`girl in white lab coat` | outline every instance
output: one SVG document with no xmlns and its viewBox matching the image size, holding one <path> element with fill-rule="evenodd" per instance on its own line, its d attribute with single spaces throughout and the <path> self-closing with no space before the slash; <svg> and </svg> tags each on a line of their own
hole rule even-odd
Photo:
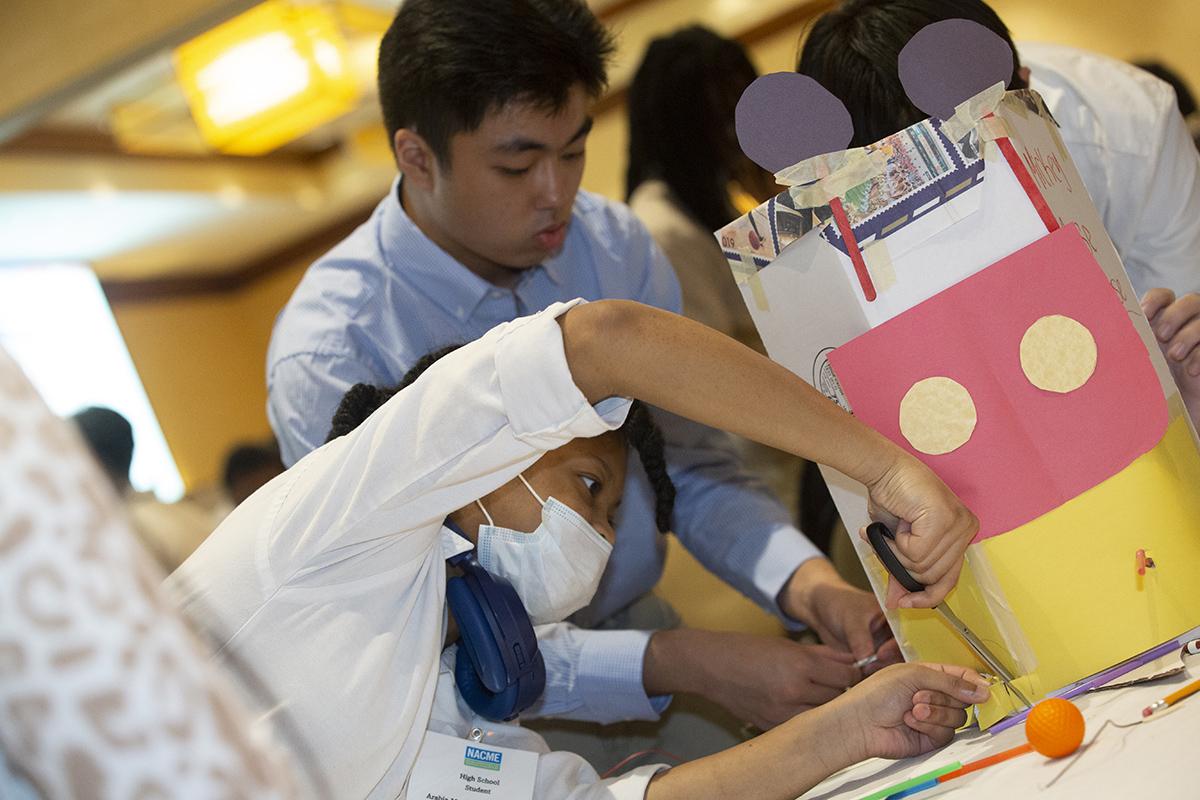
<svg viewBox="0 0 1200 800">
<path fill-rule="evenodd" d="M 447 560 L 479 544 L 480 562 L 513 585 L 536 623 L 558 621 L 590 600 L 607 558 L 626 464 L 624 439 L 617 434 L 633 398 L 834 467 L 867 485 L 874 505 L 904 532 L 896 536 L 901 558 L 927 590 L 902 599 L 905 605 L 933 605 L 952 587 L 977 522 L 938 478 L 918 461 L 847 415 L 784 368 L 712 330 L 666 312 L 623 301 L 573 302 L 507 323 L 441 359 L 354 429 L 314 452 L 245 501 L 170 580 L 190 616 L 215 637 L 265 720 L 296 752 L 311 796 L 395 798 L 412 782 L 422 797 L 459 797 L 458 774 L 440 774 L 433 743 L 448 737 L 536 754 L 536 768 L 525 779 L 515 776 L 496 797 L 595 798 L 795 797 L 836 769 L 870 756 L 909 757 L 945 743 L 965 718 L 963 707 L 986 698 L 983 679 L 963 668 L 902 665 L 883 670 L 834 700 L 733 749 L 671 769 L 654 764 L 602 781 L 581 757 L 549 751 L 541 737 L 515 724 L 496 723 L 476 715 L 454 688 L 455 630 L 446 613 Z M 643 670 L 648 692 L 672 666 L 669 654 L 649 650 Z"/>
</svg>

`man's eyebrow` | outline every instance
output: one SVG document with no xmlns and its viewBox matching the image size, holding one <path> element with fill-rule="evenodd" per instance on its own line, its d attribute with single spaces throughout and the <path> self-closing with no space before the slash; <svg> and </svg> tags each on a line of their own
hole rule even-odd
<svg viewBox="0 0 1200 800">
<path fill-rule="evenodd" d="M 531 151 L 544 151 L 550 149 L 546 143 L 521 136 L 517 136 L 493 147 L 492 151 L 517 154 Z M 566 146 L 570 146 L 588 135 L 594 126 L 594 119 L 589 116 L 584 121 L 574 135 L 568 141 Z"/>
<path fill-rule="evenodd" d="M 592 130 L 594 123 L 594 119 L 592 116 L 588 116 L 577 131 L 567 143 L 567 147 L 587 136 Z"/>
</svg>

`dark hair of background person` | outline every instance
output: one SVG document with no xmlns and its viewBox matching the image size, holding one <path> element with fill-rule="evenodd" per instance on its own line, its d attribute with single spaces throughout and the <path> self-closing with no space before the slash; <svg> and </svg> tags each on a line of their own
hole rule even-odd
<svg viewBox="0 0 1200 800">
<path fill-rule="evenodd" d="M 1003 38 L 1014 49 L 1014 66 L 1008 89 L 1028 88 L 1018 73 L 1020 67 L 1009 31 L 998 15 L 983 0 L 849 0 L 822 16 L 814 23 L 802 45 L 796 71 L 815 79 L 845 104 L 853 120 L 854 130 L 853 147 L 870 144 L 928 117 L 910 102 L 899 79 L 897 62 L 900 52 L 910 39 L 926 25 L 948 19 L 966 19 L 980 24 Z"/>
<path fill-rule="evenodd" d="M 661 533 L 671 529 L 675 495 L 675 487 L 667 472 L 662 434 L 646 406 L 639 401 L 633 401 L 625 422 L 620 429 L 628 443 L 637 453 L 654 491 L 656 506 L 655 512 L 656 524 Z M 347 391 L 334 414 L 327 443 L 355 429 L 390 398 L 414 382 L 435 362 L 462 345 L 453 345 L 429 353 L 419 359 L 395 387 L 387 388 L 361 383 L 356 384 Z"/>
<path fill-rule="evenodd" d="M 222 476 L 222 483 L 234 505 L 238 505 L 277 475 L 283 472 L 285 468 L 282 462 L 278 445 L 274 440 L 262 442 L 237 444 L 229 451 L 225 459 Z"/>
<path fill-rule="evenodd" d="M 444 168 L 449 168 L 449 140 L 457 133 L 475 131 L 488 113 L 512 102 L 531 103 L 552 113 L 565 106 L 570 89 L 579 84 L 595 99 L 606 87 L 606 66 L 614 47 L 611 35 L 581 0 L 405 0 L 381 42 L 378 61 L 378 91 L 382 113 L 390 144 L 399 128 L 412 129 L 426 141 Z"/>
<path fill-rule="evenodd" d="M 1151 74 L 1170 85 L 1175 92 L 1178 107 L 1182 116 L 1186 118 L 1196 112 L 1197 108 L 1195 99 L 1186 82 L 1178 73 L 1160 61 L 1155 60 L 1133 61 L 1133 65 Z"/>
<path fill-rule="evenodd" d="M 130 487 L 129 475 L 134 446 L 132 426 L 122 414 L 110 408 L 93 406 L 80 410 L 70 417 L 82 436 L 88 448 L 111 481 L 117 492 L 122 493 Z"/>
<path fill-rule="evenodd" d="M 675 199 L 704 228 L 715 231 L 739 215 L 729 200 L 728 184 L 745 158 L 738 144 L 734 126 L 736 105 L 743 91 L 758 75 L 742 45 L 701 26 L 691 26 L 651 41 L 628 90 L 629 154 L 626 178 L 626 200 L 644 181 L 658 179 L 669 187 Z"/>
</svg>

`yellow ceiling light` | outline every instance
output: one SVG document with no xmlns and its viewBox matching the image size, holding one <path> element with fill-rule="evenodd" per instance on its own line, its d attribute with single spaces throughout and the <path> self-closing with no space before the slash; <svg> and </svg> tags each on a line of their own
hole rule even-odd
<svg viewBox="0 0 1200 800">
<path fill-rule="evenodd" d="M 355 106 L 359 96 L 359 83 L 348 67 L 348 47 L 340 25 L 330 7 L 270 0 L 179 47 L 175 53 L 176 72 L 194 118 L 205 140 L 215 149 L 229 154 L 252 155 L 264 154 L 344 114 Z"/>
</svg>

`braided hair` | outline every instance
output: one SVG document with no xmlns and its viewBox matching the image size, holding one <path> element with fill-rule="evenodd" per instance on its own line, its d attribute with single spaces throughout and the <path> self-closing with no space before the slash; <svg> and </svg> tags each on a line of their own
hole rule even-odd
<svg viewBox="0 0 1200 800">
<path fill-rule="evenodd" d="M 655 519 L 658 530 L 665 533 L 671 529 L 676 489 L 667 471 L 662 432 L 645 404 L 635 400 L 631 405 L 625 422 L 620 429 L 627 442 L 637 453 L 641 464 L 651 484 L 655 498 Z M 393 396 L 417 380 L 432 364 L 462 345 L 452 345 L 431 352 L 417 360 L 396 386 L 388 388 L 364 383 L 355 384 L 347 391 L 334 414 L 326 443 L 352 431 Z"/>
</svg>

